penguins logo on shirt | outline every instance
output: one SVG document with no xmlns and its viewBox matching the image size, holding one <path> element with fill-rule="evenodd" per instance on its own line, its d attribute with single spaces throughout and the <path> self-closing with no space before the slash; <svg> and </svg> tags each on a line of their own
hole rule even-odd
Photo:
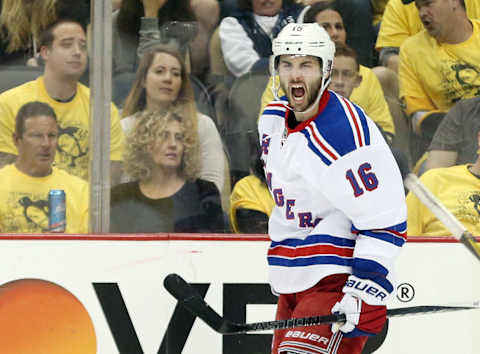
<svg viewBox="0 0 480 354">
<path fill-rule="evenodd" d="M 475 193 L 471 195 L 470 194 L 469 200 L 474 203 L 474 208 L 479 215 L 480 215 L 480 193 Z"/>
</svg>

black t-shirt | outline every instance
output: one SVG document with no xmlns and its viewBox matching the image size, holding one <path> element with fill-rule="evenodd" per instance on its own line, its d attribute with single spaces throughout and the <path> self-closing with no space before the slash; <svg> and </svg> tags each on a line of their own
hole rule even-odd
<svg viewBox="0 0 480 354">
<path fill-rule="evenodd" d="M 116 233 L 146 233 L 169 232 L 224 232 L 224 221 L 219 191 L 213 183 L 199 179 L 193 182 L 186 182 L 180 190 L 170 197 L 157 199 L 150 199 L 141 192 L 138 181 L 121 184 L 114 187 L 111 192 L 111 210 L 110 231 Z"/>
</svg>

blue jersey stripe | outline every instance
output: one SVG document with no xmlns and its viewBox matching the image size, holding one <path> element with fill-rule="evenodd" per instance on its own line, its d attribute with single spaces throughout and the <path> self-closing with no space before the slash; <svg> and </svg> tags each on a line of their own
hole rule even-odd
<svg viewBox="0 0 480 354">
<path fill-rule="evenodd" d="M 310 235 L 303 240 L 291 238 L 280 241 L 281 242 L 272 241 L 270 248 L 278 246 L 296 247 L 309 245 L 322 244 L 332 244 L 336 246 L 347 247 L 355 247 L 355 240 L 352 240 L 344 238 L 327 235 L 319 234 L 314 235 Z"/>
<path fill-rule="evenodd" d="M 279 109 L 268 109 L 268 107 L 264 110 L 263 115 L 275 115 L 284 118 L 286 113 L 286 112 Z"/>
<path fill-rule="evenodd" d="M 318 256 L 298 258 L 290 259 L 272 256 L 268 256 L 267 258 L 270 266 L 298 267 L 314 265 L 325 264 L 331 264 L 352 267 L 353 258 L 344 258 L 336 256 Z"/>
<path fill-rule="evenodd" d="M 387 230 L 394 231 L 400 233 L 405 233 L 407 229 L 407 223 L 406 221 L 404 222 L 383 228 L 383 230 Z M 351 228 L 352 232 L 359 232 L 363 230 L 357 229 L 353 224 Z"/>
<path fill-rule="evenodd" d="M 395 245 L 399 247 L 403 246 L 404 242 L 405 244 L 405 239 L 402 238 L 394 235 L 392 233 L 375 231 L 370 231 L 364 230 L 366 231 L 360 231 L 361 234 L 367 236 L 381 240 Z"/>
<path fill-rule="evenodd" d="M 383 241 L 388 242 L 400 247 L 406 242 L 406 238 L 399 236 L 395 235 L 392 231 L 404 234 L 406 231 L 406 226 L 407 226 L 406 222 L 402 222 L 402 223 L 382 229 L 374 230 L 359 230 L 352 225 L 352 232 L 356 233 L 360 233 L 363 235 L 378 239 Z"/>
<path fill-rule="evenodd" d="M 323 162 L 328 166 L 332 163 L 320 150 L 318 150 L 316 146 L 312 143 L 312 139 L 309 133 L 306 129 L 305 129 L 300 132 L 306 137 L 306 138 L 308 142 L 308 146 L 316 155 L 320 157 Z"/>
</svg>

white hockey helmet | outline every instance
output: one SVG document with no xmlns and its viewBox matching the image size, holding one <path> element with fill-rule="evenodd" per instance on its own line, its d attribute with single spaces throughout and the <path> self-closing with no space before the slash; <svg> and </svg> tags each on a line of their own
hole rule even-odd
<svg viewBox="0 0 480 354">
<path fill-rule="evenodd" d="M 321 59 L 322 75 L 322 82 L 319 94 L 316 101 L 317 102 L 330 82 L 331 74 L 335 52 L 335 45 L 323 27 L 316 23 L 306 23 L 302 24 L 292 23 L 288 23 L 281 31 L 272 43 L 272 48 L 273 54 L 270 59 L 270 71 L 272 76 L 278 76 L 277 70 L 280 56 L 285 55 L 315 56 Z M 273 81 L 272 90 L 275 98 L 278 99 L 278 88 L 275 88 L 275 78 Z"/>
</svg>

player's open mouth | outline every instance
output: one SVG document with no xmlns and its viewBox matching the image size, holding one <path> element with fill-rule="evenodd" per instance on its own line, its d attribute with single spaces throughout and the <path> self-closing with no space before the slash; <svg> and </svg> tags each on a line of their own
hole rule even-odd
<svg viewBox="0 0 480 354">
<path fill-rule="evenodd" d="M 291 96 L 292 96 L 294 100 L 300 101 L 303 100 L 303 99 L 305 95 L 305 90 L 303 86 L 301 85 L 291 85 Z"/>
</svg>

